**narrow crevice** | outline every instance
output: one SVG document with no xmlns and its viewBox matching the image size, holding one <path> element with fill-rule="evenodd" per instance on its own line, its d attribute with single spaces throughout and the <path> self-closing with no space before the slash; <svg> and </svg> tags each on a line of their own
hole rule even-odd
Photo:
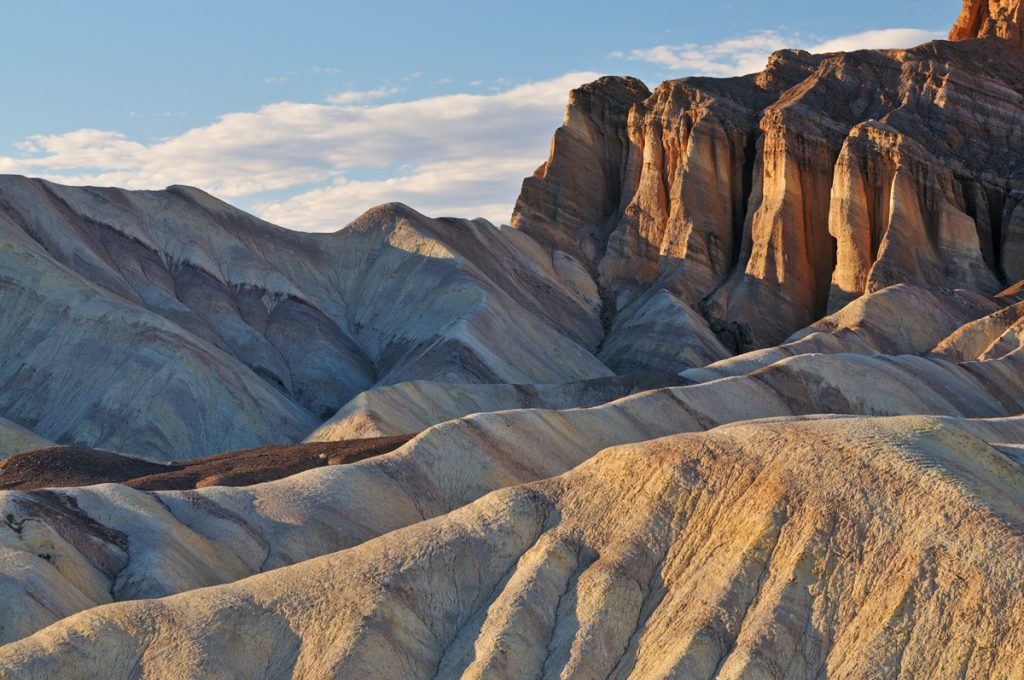
<svg viewBox="0 0 1024 680">
<path fill-rule="evenodd" d="M 634 671 L 640 646 L 640 640 L 651 619 L 658 610 L 668 593 L 668 589 L 664 581 L 664 572 L 682 528 L 686 524 L 687 514 L 684 504 L 680 503 L 677 507 L 671 534 L 666 540 L 664 550 L 659 557 L 651 572 L 636 623 L 623 652 L 612 667 L 610 677 L 625 678 L 631 676 Z"/>
<path fill-rule="evenodd" d="M 872 221 L 869 225 L 870 253 L 870 261 L 872 265 L 877 261 L 882 242 L 888 229 L 891 218 L 891 202 L 895 173 L 885 164 L 880 165 L 877 172 L 872 172 L 872 162 L 869 158 L 865 163 L 864 174 L 865 182 L 869 184 L 867 194 L 873 202 L 869 212 L 869 217 Z"/>
<path fill-rule="evenodd" d="M 999 282 L 1005 286 L 1008 282 L 1003 264 L 1004 242 L 1004 209 L 1006 205 L 1006 193 L 1000 189 L 987 186 L 966 177 L 957 178 L 964 205 L 964 211 L 974 222 L 983 261 Z"/>
<path fill-rule="evenodd" d="M 561 610 L 566 599 L 572 595 L 575 595 L 580 575 L 588 569 L 597 559 L 596 553 L 587 550 L 582 543 L 576 546 L 576 565 L 566 582 L 564 589 L 560 594 L 554 608 L 554 618 L 548 638 L 545 657 L 541 667 L 541 673 L 539 678 L 547 677 L 549 664 L 555 651 L 554 647 L 559 621 L 558 614 Z"/>
<path fill-rule="evenodd" d="M 600 355 L 609 337 L 617 314 L 617 306 L 614 296 L 601 282 L 598 274 L 595 271 L 592 276 L 596 284 L 600 301 L 600 307 L 599 318 L 602 330 L 602 336 L 594 352 L 595 357 Z"/>
<path fill-rule="evenodd" d="M 782 538 L 783 531 L 789 519 L 790 514 L 788 508 L 782 510 L 782 515 L 778 523 L 772 545 L 763 565 L 762 569 L 755 582 L 753 595 L 745 608 L 740 618 L 741 624 L 735 635 L 730 639 L 725 641 L 725 647 L 716 667 L 710 677 L 715 678 L 719 677 L 724 666 L 735 650 L 738 640 L 742 636 L 745 625 L 750 614 L 760 601 L 763 589 L 767 580 Z"/>
<path fill-rule="evenodd" d="M 537 508 L 540 515 L 536 530 L 533 537 L 519 554 L 510 560 L 510 564 L 488 594 L 457 627 L 453 635 L 441 647 L 434 670 L 431 675 L 435 680 L 439 678 L 445 660 L 452 648 L 459 640 L 463 632 L 479 618 L 481 630 L 486 623 L 486 612 L 502 593 L 517 570 L 524 555 L 531 551 L 547 530 L 546 526 L 550 515 L 551 508 L 546 505 Z M 548 503 L 547 499 L 535 494 L 534 500 L 543 503 Z M 427 625 L 428 631 L 431 626 Z"/>
<path fill-rule="evenodd" d="M 600 558 L 600 553 L 580 543 L 577 550 L 577 563 L 573 572 L 567 580 L 565 589 L 560 597 L 555 609 L 555 618 L 553 623 L 544 661 L 542 665 L 541 678 L 546 678 L 561 674 L 571 657 L 571 642 L 568 649 L 559 652 L 560 659 L 555 659 L 555 654 L 559 651 L 555 647 L 555 639 L 561 624 L 567 622 L 573 626 L 574 636 L 579 634 L 580 622 L 576 617 L 575 608 L 567 613 L 574 619 L 568 622 L 567 617 L 558 615 L 562 612 L 563 606 L 567 608 L 573 604 L 573 598 L 578 604 L 579 588 L 579 580 Z"/>
<path fill-rule="evenodd" d="M 1004 224 L 1009 220 L 1005 220 L 1006 194 L 1000 190 L 989 188 L 988 192 L 989 223 L 991 228 L 992 256 L 993 261 L 991 266 L 999 282 L 1005 286 L 1010 284 L 1003 265 L 1004 249 Z"/>
<path fill-rule="evenodd" d="M 730 254 L 731 270 L 735 271 L 740 265 L 744 233 L 748 217 L 755 208 L 749 205 L 754 185 L 754 175 L 757 165 L 757 150 L 760 131 L 752 131 L 746 135 L 742 171 L 742 181 L 741 194 L 734 208 L 732 231 L 733 236 L 732 249 Z"/>
</svg>

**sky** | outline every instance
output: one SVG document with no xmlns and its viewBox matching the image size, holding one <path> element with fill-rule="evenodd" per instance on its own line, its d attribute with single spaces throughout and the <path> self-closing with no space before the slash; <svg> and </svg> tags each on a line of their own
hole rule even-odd
<svg viewBox="0 0 1024 680">
<path fill-rule="evenodd" d="M 693 75 L 730 76 L 759 71 L 773 50 L 791 47 L 820 51 L 909 46 L 945 36 L 960 10 L 960 0 L 758 1 L 555 0 L 395 2 L 391 0 L 248 2 L 178 0 L 174 3 L 51 0 L 7 4 L 0 28 L 0 173 L 24 174 L 66 183 L 158 189 L 174 184 L 191 184 L 284 227 L 312 231 L 337 231 L 374 204 L 400 200 L 431 216 L 485 217 L 496 223 L 508 222 L 522 180 L 547 158 L 551 136 L 561 122 L 569 90 L 602 75 L 633 75 L 653 87 L 664 80 Z"/>
</svg>

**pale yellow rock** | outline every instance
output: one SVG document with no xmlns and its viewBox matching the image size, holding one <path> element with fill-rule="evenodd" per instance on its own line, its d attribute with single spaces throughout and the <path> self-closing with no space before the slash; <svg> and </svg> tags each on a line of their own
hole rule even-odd
<svg viewBox="0 0 1024 680">
<path fill-rule="evenodd" d="M 836 354 L 843 353 L 872 354 L 925 354 L 949 335 L 971 327 L 972 322 L 1000 310 L 1003 302 L 968 290 L 926 289 L 903 284 L 891 287 L 859 297 L 845 307 L 794 334 L 779 346 L 750 352 L 716 362 L 705 367 L 685 370 L 681 375 L 687 379 L 700 382 L 744 374 L 772 364 L 786 357 L 815 353 Z M 959 361 L 968 358 L 951 354 L 952 359 Z"/>
<path fill-rule="evenodd" d="M 1024 411 L 1023 352 L 1010 352 L 997 358 L 960 365 L 934 357 L 834 354 L 796 354 L 767 366 L 752 365 L 751 373 L 690 386 L 650 391 L 590 409 L 545 410 L 529 409 L 477 414 L 435 426 L 393 453 L 351 465 L 321 468 L 269 483 L 237 488 L 209 487 L 187 492 L 143 492 L 116 485 L 41 492 L 0 492 L 0 516 L 9 518 L 7 526 L 0 525 L 0 576 L 10 597 L 0 601 L 0 620 L 9 622 L 0 642 L 11 641 L 75 611 L 115 599 L 161 596 L 224 582 L 320 556 L 454 510 L 494 490 L 543 479 L 572 469 L 604 447 L 751 419 L 823 413 L 879 415 L 926 414 L 976 418 L 1004 417 Z M 48 559 L 40 558 L 37 543 L 16 529 L 30 522 L 62 540 L 47 548 Z M 41 604 L 29 614 L 16 605 L 25 599 Z M 32 563 L 48 580 L 38 580 L 26 567 Z M 84 587 L 78 573 L 95 575 Z M 1012 436 L 1001 435 L 1000 442 L 1013 442 Z"/>
<path fill-rule="evenodd" d="M 1018 48 L 1022 47 L 1021 31 L 1024 26 L 1024 7 L 1019 0 L 964 0 L 962 12 L 950 34 L 950 40 L 966 40 L 990 36 L 994 36 L 1007 40 L 1012 45 Z"/>
<path fill-rule="evenodd" d="M 952 333 L 935 347 L 933 351 L 937 354 L 961 361 L 986 358 L 991 349 L 1000 343 L 1001 338 L 1018 324 L 1024 316 L 1024 302 L 1018 302 L 963 326 Z"/>
<path fill-rule="evenodd" d="M 434 425 L 476 413 L 532 408 L 561 409 L 597 406 L 631 394 L 685 382 L 667 375 L 651 374 L 609 378 L 554 385 L 465 384 L 415 381 L 377 387 L 362 393 L 310 434 L 305 440 L 311 442 L 344 440 L 419 433 Z"/>
<path fill-rule="evenodd" d="M 75 615 L 22 641 L 0 648 L 0 678 L 129 676 L 249 678 L 614 677 L 775 677 L 780 667 L 792 678 L 935 677 L 1024 677 L 1018 654 L 1024 639 L 1024 595 L 1019 587 L 1024 517 L 1024 477 L 1018 464 L 983 438 L 1024 433 L 1019 421 L 992 425 L 930 418 L 893 419 L 822 419 L 745 424 L 610 449 L 565 476 L 492 494 L 458 512 L 393 533 L 346 551 L 229 585 L 158 600 L 115 604 Z"/>
</svg>

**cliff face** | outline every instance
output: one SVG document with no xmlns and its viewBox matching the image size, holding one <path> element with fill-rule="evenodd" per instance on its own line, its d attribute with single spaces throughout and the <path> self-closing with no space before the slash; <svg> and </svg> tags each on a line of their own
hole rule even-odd
<svg viewBox="0 0 1024 680">
<path fill-rule="evenodd" d="M 1024 168 L 1015 150 L 1024 140 L 1024 57 L 999 40 L 957 43 L 937 42 L 909 50 L 822 55 L 791 51 L 776 53 L 764 73 L 726 80 L 692 78 L 667 82 L 646 98 L 634 82 L 606 78 L 573 95 L 563 128 L 556 134 L 550 160 L 524 186 L 512 224 L 550 243 L 563 244 L 567 253 L 580 257 L 604 293 L 606 320 L 612 319 L 652 286 L 666 288 L 700 311 L 727 345 L 740 350 L 770 345 L 865 293 L 903 282 L 935 287 L 968 288 L 991 294 L 1024 276 Z M 991 21 L 1019 10 L 984 10 Z M 625 116 L 626 90 L 635 100 Z M 1017 24 L 1000 18 L 1003 33 Z M 608 187 L 596 200 L 591 194 L 602 186 Z M 595 212 L 573 206 L 580 199 Z"/>
<path fill-rule="evenodd" d="M 1016 47 L 1022 47 L 1022 33 L 1021 28 L 1024 23 L 1024 7 L 1019 0 L 964 0 L 964 6 L 961 14 L 950 34 L 950 40 L 958 41 L 993 36 L 1007 40 Z"/>
</svg>

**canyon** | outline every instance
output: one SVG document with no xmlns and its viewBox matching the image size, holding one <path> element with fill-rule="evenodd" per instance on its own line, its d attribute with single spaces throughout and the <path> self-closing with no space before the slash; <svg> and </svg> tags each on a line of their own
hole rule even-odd
<svg viewBox="0 0 1024 680">
<path fill-rule="evenodd" d="M 0 678 L 432 678 L 1024 678 L 1024 51 L 1020 0 L 967 0 L 949 38 L 908 49 L 824 54 L 777 51 L 761 73 L 731 78 L 681 78 L 651 89 L 632 77 L 605 77 L 573 91 L 547 160 L 525 181 L 509 225 L 423 215 L 400 203 L 378 206 L 336 233 L 308 234 L 277 227 L 189 186 L 150 191 L 64 186 L 36 178 L 0 178 Z"/>
</svg>

